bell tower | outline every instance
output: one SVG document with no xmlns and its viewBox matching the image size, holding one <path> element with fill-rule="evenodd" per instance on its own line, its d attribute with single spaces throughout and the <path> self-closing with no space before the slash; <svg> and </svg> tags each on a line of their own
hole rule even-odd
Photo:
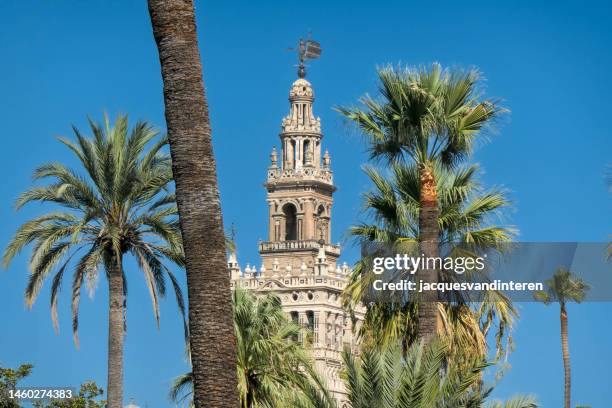
<svg viewBox="0 0 612 408">
<path fill-rule="evenodd" d="M 264 186 L 267 190 L 268 218 L 267 240 L 258 243 L 262 263 L 259 270 L 248 262 L 245 269 L 241 268 L 233 251 L 228 258 L 228 267 L 233 288 L 239 286 L 257 294 L 274 293 L 280 298 L 282 308 L 289 318 L 302 328 L 297 340 L 308 347 L 315 367 L 340 408 L 348 408 L 347 393 L 340 375 L 342 371 L 342 350 L 346 348 L 358 351 L 358 333 L 366 310 L 359 306 L 350 317 L 342 306 L 342 293 L 351 270 L 345 262 L 339 265 L 340 247 L 331 243 L 332 210 L 334 187 L 329 153 L 322 148 L 321 120 L 313 114 L 314 92 L 310 83 L 305 78 L 304 59 L 309 49 L 316 54 L 312 41 L 304 48 L 301 40 L 298 79 L 292 84 L 289 94 L 290 109 L 288 115 L 281 121 L 280 148 L 273 148 Z"/>
<path fill-rule="evenodd" d="M 296 270 L 305 268 L 316 275 L 324 273 L 316 265 L 320 256 L 335 264 L 339 255 L 339 247 L 331 244 L 331 221 L 334 187 L 329 152 L 322 153 L 322 145 L 321 120 L 313 114 L 314 91 L 310 83 L 304 78 L 299 78 L 293 83 L 289 93 L 290 110 L 288 115 L 282 120 L 280 136 L 280 152 L 274 147 L 270 155 L 271 162 L 265 184 L 269 209 L 268 241 L 260 243 L 260 253 L 266 270 L 273 271 L 276 263 L 285 263 L 289 252 L 293 261 L 291 267 Z"/>
</svg>

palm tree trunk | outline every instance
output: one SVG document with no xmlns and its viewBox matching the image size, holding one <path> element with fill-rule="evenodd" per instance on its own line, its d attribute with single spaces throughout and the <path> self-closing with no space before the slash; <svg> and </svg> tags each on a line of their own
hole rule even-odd
<svg viewBox="0 0 612 408">
<path fill-rule="evenodd" d="M 164 89 L 165 114 L 170 145 L 178 208 L 185 253 L 188 291 L 190 341 L 194 383 L 194 403 L 197 408 L 236 407 L 238 403 L 236 369 L 236 347 L 233 324 L 229 273 L 227 269 L 225 241 L 217 182 L 215 159 L 212 148 L 210 124 L 197 39 L 193 0 L 147 0 L 155 39 L 159 53 Z"/>
<path fill-rule="evenodd" d="M 422 165 L 420 171 L 420 196 L 419 229 L 420 252 L 426 258 L 437 258 L 439 255 L 439 229 L 438 224 L 439 212 L 437 200 L 437 196 L 435 176 L 431 165 Z M 438 297 L 437 292 L 431 291 L 420 293 L 418 308 L 418 334 L 420 339 L 429 342 L 438 333 L 439 319 L 437 304 Z M 425 283 L 436 283 L 438 278 L 435 266 L 431 265 L 420 270 L 418 274 L 419 279 Z"/>
<path fill-rule="evenodd" d="M 571 374 L 569 350 L 568 339 L 568 324 L 566 307 L 562 301 L 561 306 L 560 320 L 561 324 L 561 334 L 562 350 L 564 370 L 564 408 L 570 408 L 571 394 Z"/>
<path fill-rule="evenodd" d="M 108 357 L 107 408 L 123 408 L 123 368 L 124 334 L 125 330 L 124 323 L 124 287 L 123 274 L 121 264 L 121 260 L 117 261 L 116 257 L 112 257 L 106 264 L 108 274 L 109 288 L 109 306 L 108 329 Z"/>
</svg>

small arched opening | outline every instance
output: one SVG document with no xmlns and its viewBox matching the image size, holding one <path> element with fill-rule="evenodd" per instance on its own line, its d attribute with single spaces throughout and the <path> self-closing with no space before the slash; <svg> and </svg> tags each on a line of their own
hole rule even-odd
<svg viewBox="0 0 612 408">
<path fill-rule="evenodd" d="M 327 219 L 324 206 L 319 204 L 315 217 L 316 239 L 321 240 L 327 240 Z"/>
<path fill-rule="evenodd" d="M 310 141 L 307 138 L 303 143 L 303 150 L 304 166 L 308 166 L 312 165 L 312 160 L 313 160 Z"/>
<path fill-rule="evenodd" d="M 293 204 L 289 203 L 283 207 L 283 212 L 285 219 L 285 241 L 291 241 L 297 239 L 297 209 Z"/>
</svg>

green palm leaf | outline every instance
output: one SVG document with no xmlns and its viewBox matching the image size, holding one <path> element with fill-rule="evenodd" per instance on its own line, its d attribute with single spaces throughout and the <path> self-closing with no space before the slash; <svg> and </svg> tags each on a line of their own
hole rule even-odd
<svg viewBox="0 0 612 408">
<path fill-rule="evenodd" d="M 237 343 L 237 373 L 241 407 L 248 408 L 333 408 L 335 404 L 322 379 L 315 370 L 307 349 L 300 343 L 294 341 L 302 329 L 296 324 L 288 320 L 281 306 L 281 301 L 278 296 L 271 294 L 256 296 L 240 288 L 236 288 L 233 294 L 234 313 L 233 317 Z M 192 388 L 192 379 L 190 373 L 177 378 L 170 392 L 170 399 L 177 403 L 190 397 Z"/>
</svg>

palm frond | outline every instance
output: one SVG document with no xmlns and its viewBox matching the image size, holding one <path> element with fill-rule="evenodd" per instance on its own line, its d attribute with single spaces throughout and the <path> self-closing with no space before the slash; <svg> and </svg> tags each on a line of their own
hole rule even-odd
<svg viewBox="0 0 612 408">
<path fill-rule="evenodd" d="M 449 247 L 452 254 L 466 244 L 485 250 L 499 250 L 515 236 L 516 231 L 512 226 L 498 225 L 510 203 L 503 189 L 495 188 L 487 190 L 482 187 L 478 177 L 478 167 L 474 165 L 458 167 L 451 170 L 439 164 L 435 166 L 439 214 L 440 243 Z M 372 182 L 372 190 L 364 195 L 364 214 L 370 221 L 355 225 L 350 231 L 355 240 L 365 248 L 387 248 L 400 250 L 399 244 L 412 244 L 415 249 L 419 234 L 419 210 L 420 182 L 418 165 L 413 164 L 394 164 L 389 171 L 367 166 L 363 168 Z M 456 339 L 449 349 L 453 352 L 468 347 L 478 356 L 485 356 L 487 345 L 484 339 L 495 324 L 496 353 L 500 357 L 511 343 L 510 329 L 517 314 L 510 301 L 499 293 L 486 293 L 487 306 L 485 311 L 476 304 L 467 309 L 461 304 L 470 300 L 464 298 L 448 299 L 448 304 L 440 305 L 439 312 L 443 322 L 443 332 Z M 369 305 L 360 335 L 367 341 L 385 345 L 403 341 L 410 344 L 418 338 L 415 327 L 416 311 L 405 299 L 384 299 L 385 304 L 370 304 L 380 299 L 370 299 L 370 288 L 376 276 L 371 273 L 367 257 L 363 257 L 353 268 L 343 295 L 344 305 L 349 309 L 360 302 Z"/>
</svg>

